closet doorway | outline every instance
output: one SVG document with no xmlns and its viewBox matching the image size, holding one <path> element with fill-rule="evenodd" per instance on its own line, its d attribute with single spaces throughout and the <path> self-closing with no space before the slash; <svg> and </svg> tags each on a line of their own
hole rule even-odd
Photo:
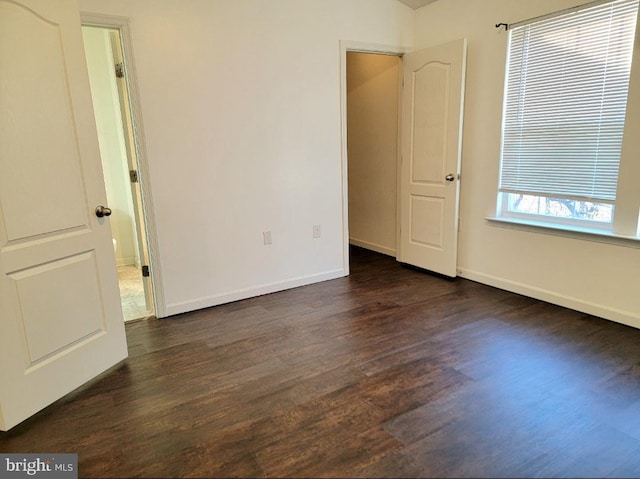
<svg viewBox="0 0 640 479">
<path fill-rule="evenodd" d="M 348 208 L 349 244 L 396 257 L 398 226 L 398 195 L 397 191 L 399 147 L 399 122 L 402 61 L 399 54 L 346 51 L 346 100 L 348 167 Z"/>
</svg>

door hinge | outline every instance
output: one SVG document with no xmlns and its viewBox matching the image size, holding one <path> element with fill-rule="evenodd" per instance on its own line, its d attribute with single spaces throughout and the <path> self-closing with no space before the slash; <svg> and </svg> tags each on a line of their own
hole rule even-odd
<svg viewBox="0 0 640 479">
<path fill-rule="evenodd" d="M 147 265 L 143 265 L 141 269 L 142 269 L 142 276 L 145 277 L 149 277 L 150 275 L 149 266 Z"/>
<path fill-rule="evenodd" d="M 115 74 L 117 78 L 123 78 L 124 76 L 124 66 L 122 62 L 115 64 Z"/>
<path fill-rule="evenodd" d="M 137 170 L 131 170 L 129 171 L 130 181 L 133 183 L 137 183 L 138 181 L 138 174 Z"/>
</svg>

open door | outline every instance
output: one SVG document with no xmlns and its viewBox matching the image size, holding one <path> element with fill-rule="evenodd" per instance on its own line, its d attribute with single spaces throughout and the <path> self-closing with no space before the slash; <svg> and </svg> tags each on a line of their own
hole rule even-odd
<svg viewBox="0 0 640 479">
<path fill-rule="evenodd" d="M 400 175 L 400 237 L 397 260 L 452 277 L 456 277 L 458 228 L 459 182 L 466 59 L 466 38 L 447 44 L 404 54 L 404 86 L 402 104 L 401 143 L 402 161 Z"/>
<path fill-rule="evenodd" d="M 0 429 L 7 430 L 127 357 L 126 339 L 120 304 L 104 185 L 82 39 L 77 1 L 0 0 L 0 188 L 0 365 Z"/>
</svg>

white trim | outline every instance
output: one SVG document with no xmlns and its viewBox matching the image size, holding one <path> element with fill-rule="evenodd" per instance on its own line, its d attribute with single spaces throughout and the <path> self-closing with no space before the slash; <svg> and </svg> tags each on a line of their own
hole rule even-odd
<svg viewBox="0 0 640 479">
<path fill-rule="evenodd" d="M 385 247 L 385 246 L 361 240 L 354 238 L 349 239 L 350 244 L 370 250 L 396 258 L 396 250 L 392 248 Z"/>
<path fill-rule="evenodd" d="M 459 270 L 461 277 L 487 285 L 571 309 L 630 326 L 636 328 L 640 328 L 640 314 L 634 312 L 621 310 L 605 306 L 580 299 L 556 293 L 552 291 L 482 273 L 466 269 Z"/>
<path fill-rule="evenodd" d="M 640 248 L 640 237 L 636 236 L 629 236 L 617 234 L 607 230 L 601 229 L 592 229 L 567 225 L 543 222 L 532 220 L 513 217 L 490 217 L 484 218 L 493 226 L 507 228 L 547 235 L 559 236 L 615 245 L 636 248 Z"/>
<path fill-rule="evenodd" d="M 345 271 L 342 269 L 271 283 L 261 285 L 227 292 L 211 296 L 183 302 L 174 303 L 167 305 L 165 317 L 202 309 L 211 307 L 227 303 L 287 290 L 294 288 L 340 278 L 346 276 Z"/>
<path fill-rule="evenodd" d="M 400 56 L 412 50 L 412 47 L 393 45 L 388 45 L 355 41 L 344 40 L 340 40 L 340 105 L 341 155 L 342 208 L 343 264 L 345 276 L 349 275 L 349 245 L 348 186 L 348 164 L 347 141 L 347 71 L 346 67 L 347 63 L 347 52 L 355 52 L 374 53 Z M 398 153 L 398 173 L 400 155 Z M 400 148 L 400 142 L 398 142 L 398 152 Z M 399 231 L 398 226 L 395 230 Z"/>
<path fill-rule="evenodd" d="M 121 34 L 123 54 L 127 63 L 127 81 L 129 89 L 130 107 L 134 125 L 134 133 L 136 141 L 137 159 L 148 247 L 151 278 L 155 314 L 158 318 L 165 317 L 167 313 L 164 285 L 160 258 L 156 218 L 151 187 L 151 173 L 149 165 L 142 116 L 142 110 L 136 72 L 136 65 L 129 23 L 129 19 L 127 17 L 81 12 L 81 24 L 118 29 Z"/>
</svg>

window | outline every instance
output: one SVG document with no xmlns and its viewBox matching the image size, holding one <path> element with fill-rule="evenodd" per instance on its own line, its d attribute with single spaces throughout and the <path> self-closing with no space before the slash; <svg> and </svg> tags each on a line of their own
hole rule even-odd
<svg viewBox="0 0 640 479">
<path fill-rule="evenodd" d="M 547 17 L 513 27 L 510 31 L 509 40 L 503 127 L 498 215 L 583 227 L 611 229 L 615 214 L 617 187 L 638 5 L 638 0 L 614 0 Z"/>
</svg>

